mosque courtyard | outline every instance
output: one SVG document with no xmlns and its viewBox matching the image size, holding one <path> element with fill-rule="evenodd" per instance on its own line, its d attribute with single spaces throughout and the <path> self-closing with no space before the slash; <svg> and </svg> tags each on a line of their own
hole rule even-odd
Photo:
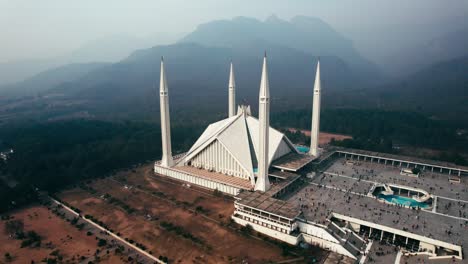
<svg viewBox="0 0 468 264">
<path fill-rule="evenodd" d="M 468 245 L 468 184 L 462 178 L 461 182 L 450 182 L 448 176 L 431 172 L 422 172 L 417 178 L 400 173 L 401 168 L 365 161 L 350 161 L 340 157 L 324 170 L 317 173 L 302 189 L 286 198 L 287 202 L 294 204 L 302 211 L 302 216 L 305 220 L 310 221 L 326 226 L 333 222 L 340 226 L 345 227 L 342 219 L 349 218 L 361 220 L 368 223 L 374 223 L 395 230 L 400 230 L 425 237 L 461 246 L 464 250 Z M 373 195 L 374 188 L 385 184 L 395 185 L 404 188 L 424 190 L 433 196 L 427 209 L 407 207 L 399 203 L 384 202 Z M 382 244 L 400 243 L 402 247 L 412 251 L 419 251 L 419 242 L 381 231 L 366 227 L 363 223 L 357 231 L 364 239 L 370 238 Z M 373 259 L 377 259 L 375 245 L 369 254 L 375 253 Z M 393 249 L 384 251 L 397 256 Z M 379 254 L 384 257 L 389 254 Z M 395 241 L 399 239 L 403 241 Z"/>
</svg>

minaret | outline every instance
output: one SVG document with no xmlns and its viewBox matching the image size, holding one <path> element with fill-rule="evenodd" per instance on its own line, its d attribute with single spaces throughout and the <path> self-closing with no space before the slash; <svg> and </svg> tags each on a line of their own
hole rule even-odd
<svg viewBox="0 0 468 264">
<path fill-rule="evenodd" d="M 229 87 L 229 112 L 229 117 L 235 116 L 236 115 L 235 108 L 236 110 L 235 85 L 235 80 L 233 66 L 232 62 L 231 61 L 230 68 Z"/>
<path fill-rule="evenodd" d="M 270 97 L 269 92 L 269 85 L 267 65 L 266 58 L 266 52 L 263 61 L 263 66 L 262 73 L 259 96 L 259 133 L 258 168 L 257 181 L 255 185 L 255 190 L 264 192 L 269 190 L 270 186 L 268 177 L 269 161 L 269 148 L 269 112 L 270 109 L 269 102 Z"/>
<path fill-rule="evenodd" d="M 314 156 L 318 156 L 318 145 L 319 135 L 320 115 L 321 93 L 320 69 L 320 61 L 318 61 L 317 66 L 314 87 L 312 117 L 311 138 L 311 142 L 309 154 Z"/>
<path fill-rule="evenodd" d="M 170 124 L 169 101 L 169 96 L 167 82 L 164 67 L 164 63 L 163 58 L 161 58 L 160 81 L 160 104 L 161 124 L 162 146 L 162 156 L 161 165 L 165 167 L 171 167 L 173 164 L 172 154 L 171 147 L 171 131 Z"/>
</svg>

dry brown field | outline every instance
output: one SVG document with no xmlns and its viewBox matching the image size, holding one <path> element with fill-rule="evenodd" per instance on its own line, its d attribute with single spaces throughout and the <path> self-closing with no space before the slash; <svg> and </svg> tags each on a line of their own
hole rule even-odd
<svg viewBox="0 0 468 264">
<path fill-rule="evenodd" d="M 171 263 L 264 263 L 281 261 L 297 258 L 297 256 L 283 257 L 281 248 L 277 245 L 260 239 L 256 237 L 243 234 L 236 229 L 228 225 L 230 217 L 234 209 L 232 197 L 215 196 L 212 191 L 194 187 L 184 187 L 181 182 L 171 180 L 162 176 L 153 176 L 151 164 L 132 170 L 119 173 L 112 177 L 94 181 L 88 184 L 96 193 L 92 193 L 88 190 L 76 188 L 59 193 L 59 198 L 73 206 L 79 208 L 83 213 L 92 215 L 107 225 L 111 229 L 125 238 L 131 239 L 148 247 L 154 256 L 167 256 Z M 160 225 L 163 221 L 180 227 L 194 237 L 196 241 L 182 236 L 172 231 L 167 230 Z M 104 193 L 110 195 L 135 210 L 129 214 L 120 204 L 111 203 L 103 197 Z M 325 253 L 315 249 L 318 258 Z"/>
<path fill-rule="evenodd" d="M 37 263 L 46 258 L 56 258 L 50 255 L 53 251 L 58 250 L 59 254 L 63 257 L 62 263 L 78 263 L 80 258 L 84 256 L 87 260 L 92 259 L 97 248 L 97 242 L 94 236 L 87 236 L 85 230 L 79 230 L 68 222 L 54 214 L 44 206 L 37 205 L 11 212 L 10 215 L 13 219 L 24 221 L 24 231 L 35 231 L 42 239 L 41 246 L 36 248 L 27 247 L 21 248 L 21 240 L 14 239 L 9 237 L 5 230 L 5 221 L 0 221 L 0 263 L 6 263 L 4 255 L 8 252 L 13 257 L 11 263 L 31 263 L 32 260 Z M 111 254 L 102 258 L 101 263 L 123 263 L 118 257 Z"/>
<path fill-rule="evenodd" d="M 322 132 L 320 132 L 319 135 L 319 145 L 323 146 L 324 145 L 329 144 L 330 142 L 333 138 L 336 140 L 351 139 L 352 137 L 348 135 L 332 133 Z M 291 132 L 294 132 L 299 131 L 309 137 L 310 137 L 311 130 L 298 129 L 294 128 L 289 128 L 287 129 Z"/>
<path fill-rule="evenodd" d="M 326 145 L 330 143 L 332 139 L 339 141 L 346 139 L 351 139 L 352 137 L 348 135 L 339 134 L 323 132 L 320 132 L 319 137 L 319 145 L 324 146 L 322 145 Z"/>
</svg>

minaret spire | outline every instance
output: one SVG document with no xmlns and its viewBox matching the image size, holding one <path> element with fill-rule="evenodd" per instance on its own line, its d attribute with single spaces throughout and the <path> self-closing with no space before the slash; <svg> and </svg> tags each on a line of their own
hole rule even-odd
<svg viewBox="0 0 468 264">
<path fill-rule="evenodd" d="M 231 60 L 230 67 L 229 87 L 229 92 L 228 90 L 229 96 L 229 107 L 228 111 L 229 113 L 229 117 L 236 115 L 235 108 L 236 110 L 236 103 L 235 86 L 235 79 L 233 65 L 232 61 Z"/>
<path fill-rule="evenodd" d="M 258 168 L 257 181 L 255 185 L 255 190 L 264 192 L 269 190 L 270 185 L 268 177 L 269 163 L 269 126 L 269 117 L 270 103 L 268 72 L 267 66 L 266 51 L 263 61 L 262 75 L 261 79 L 259 97 L 259 135 Z"/>
<path fill-rule="evenodd" d="M 167 81 L 164 66 L 164 62 L 163 57 L 161 57 L 160 80 L 160 106 L 161 124 L 162 146 L 162 156 L 161 165 L 165 167 L 171 167 L 173 164 L 172 152 L 171 147 L 171 133 L 170 124 L 169 101 L 169 97 Z"/>
<path fill-rule="evenodd" d="M 318 147 L 319 133 L 320 117 L 321 95 L 321 91 L 320 68 L 320 60 L 318 60 L 317 65 L 315 81 L 314 86 L 313 100 L 312 117 L 311 138 L 311 142 L 309 154 L 314 156 L 318 156 Z"/>
</svg>

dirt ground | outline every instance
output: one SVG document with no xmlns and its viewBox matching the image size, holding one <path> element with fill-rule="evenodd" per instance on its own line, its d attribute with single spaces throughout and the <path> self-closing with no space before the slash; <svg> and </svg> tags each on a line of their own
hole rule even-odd
<svg viewBox="0 0 468 264">
<path fill-rule="evenodd" d="M 257 238 L 244 235 L 228 226 L 230 216 L 234 210 L 232 198 L 220 197 L 216 196 L 210 191 L 193 187 L 189 188 L 182 186 L 181 182 L 174 181 L 164 177 L 153 175 L 151 164 L 136 169 L 132 171 L 122 172 L 113 177 L 95 181 L 87 185 L 98 192 L 94 193 L 77 188 L 63 192 L 58 196 L 73 206 L 82 210 L 84 214 L 90 214 L 98 218 L 116 232 L 148 247 L 155 256 L 167 256 L 172 263 L 240 263 L 244 261 L 255 263 L 275 262 L 295 258 L 297 256 L 283 257 L 282 251 L 277 245 L 263 241 Z M 172 231 L 167 231 L 159 225 L 163 221 L 181 227 L 200 242 L 195 242 Z M 129 214 L 119 205 L 113 204 L 101 197 L 106 193 L 128 205 L 136 211 Z"/>
<path fill-rule="evenodd" d="M 351 139 L 352 137 L 348 135 L 338 134 L 322 132 L 320 132 L 319 137 L 319 145 L 323 146 L 324 145 L 329 144 L 333 138 L 336 140 L 340 141 L 346 139 Z"/>
<path fill-rule="evenodd" d="M 330 141 L 334 138 L 335 140 L 339 140 L 348 139 L 352 138 L 352 137 L 348 135 L 331 133 L 324 132 L 320 132 L 319 135 L 319 145 L 322 146 L 330 143 Z M 310 130 L 301 130 L 299 129 L 299 131 L 309 137 L 310 137 Z M 291 132 L 294 132 L 298 131 L 298 129 L 294 128 L 289 128 L 287 129 Z"/>
<path fill-rule="evenodd" d="M 24 223 L 24 231 L 35 231 L 38 235 L 42 237 L 41 247 L 35 248 L 26 247 L 21 249 L 21 240 L 14 239 L 9 237 L 5 230 L 5 221 L 0 221 L 0 263 L 4 263 L 4 257 L 7 252 L 12 256 L 12 263 L 29 263 L 33 260 L 37 263 L 47 257 L 51 258 L 50 254 L 57 249 L 63 258 L 63 262 L 73 263 L 77 263 L 81 256 L 88 258 L 92 258 L 97 248 L 97 243 L 94 236 L 87 236 L 85 231 L 78 229 L 54 214 L 44 206 L 36 205 L 9 214 L 13 219 L 22 220 Z M 101 263 L 122 263 L 117 257 L 109 256 L 101 261 Z"/>
<path fill-rule="evenodd" d="M 116 175 L 115 179 L 151 192 L 157 191 L 162 192 L 170 199 L 191 204 L 193 208 L 200 206 L 208 210 L 205 214 L 215 218 L 219 218 L 218 221 L 222 221 L 227 223 L 234 210 L 233 197 L 216 197 L 211 190 L 202 189 L 192 185 L 191 188 L 183 187 L 181 182 L 165 177 L 159 177 L 155 176 L 152 170 L 152 166 L 145 166 L 137 169 L 132 172 L 122 172 Z M 220 215 L 224 216 L 221 218 L 218 216 Z"/>
</svg>

